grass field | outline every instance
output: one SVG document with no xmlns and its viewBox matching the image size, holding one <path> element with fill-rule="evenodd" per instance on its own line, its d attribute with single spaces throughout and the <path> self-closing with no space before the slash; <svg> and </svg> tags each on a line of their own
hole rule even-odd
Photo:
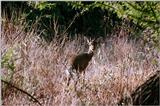
<svg viewBox="0 0 160 106">
<path fill-rule="evenodd" d="M 140 85 L 150 77 L 155 71 L 159 69 L 160 60 L 158 60 L 160 55 L 154 50 L 148 50 L 148 46 L 142 46 L 142 43 L 139 41 L 128 40 L 125 38 L 118 38 L 118 37 L 102 39 L 98 46 L 97 50 L 90 63 L 86 70 L 85 84 L 83 87 L 81 82 L 78 83 L 78 89 L 75 93 L 74 88 L 73 80 L 68 88 L 66 85 L 66 75 L 65 70 L 70 67 L 69 62 L 72 56 L 83 52 L 88 50 L 87 42 L 84 40 L 83 35 L 81 35 L 72 39 L 65 36 L 60 38 L 55 37 L 51 43 L 47 43 L 36 34 L 36 30 L 33 28 L 29 31 L 27 33 L 23 31 L 23 25 L 15 25 L 11 22 L 7 22 L 6 24 L 2 23 L 1 49 L 2 59 L 8 53 L 10 57 L 8 61 L 14 64 L 14 69 L 12 70 L 6 66 L 2 68 L 2 78 L 12 83 L 16 86 L 22 89 L 35 97 L 43 106 L 68 105 L 83 105 L 81 104 L 90 105 L 116 105 L 120 98 L 126 96 L 130 96 L 130 94 L 136 87 Z M 39 105 L 26 95 L 21 92 L 6 85 L 2 83 L 2 102 L 3 106 L 18 106 L 27 105 L 34 106 Z"/>
</svg>

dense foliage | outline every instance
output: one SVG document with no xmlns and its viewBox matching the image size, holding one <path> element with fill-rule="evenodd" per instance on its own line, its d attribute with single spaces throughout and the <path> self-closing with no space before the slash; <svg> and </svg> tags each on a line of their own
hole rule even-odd
<svg viewBox="0 0 160 106">
<path fill-rule="evenodd" d="M 77 33 L 85 33 L 91 35 L 98 35 L 105 36 L 110 32 L 111 32 L 113 27 L 121 25 L 123 21 L 121 20 L 129 20 L 129 24 L 133 25 L 134 23 L 134 28 L 136 31 L 140 29 L 144 29 L 148 28 L 153 30 L 154 35 L 153 36 L 157 38 L 160 30 L 159 26 L 160 14 L 160 9 L 159 2 L 68 2 L 60 3 L 54 2 L 56 3 L 46 2 L 41 2 L 43 3 L 39 3 L 36 7 L 41 11 L 50 9 L 51 10 L 55 10 L 51 16 L 51 17 L 56 16 L 59 20 L 61 24 L 66 26 L 69 25 L 75 15 L 78 14 L 78 16 L 74 23 L 70 29 L 72 31 L 77 31 Z M 64 22 L 66 23 L 61 23 Z M 141 35 L 136 35 L 139 36 Z"/>
<path fill-rule="evenodd" d="M 142 37 L 145 35 L 141 34 L 145 29 L 150 30 L 151 30 L 152 33 L 147 37 L 153 39 L 156 43 L 159 38 L 160 28 L 160 3 L 158 2 L 146 2 L 148 1 L 142 2 L 100 2 L 92 1 L 84 2 L 78 1 L 80 2 L 67 2 L 69 1 L 63 2 L 48 2 L 50 1 L 42 2 L 35 2 L 31 1 L 33 2 L 2 2 L 2 12 L 8 8 L 10 8 L 10 10 L 14 8 L 18 8 L 20 4 L 24 6 L 20 6 L 24 12 L 25 19 L 28 21 L 30 25 L 34 23 L 38 23 L 39 33 L 43 31 L 42 36 L 47 39 L 50 40 L 54 37 L 52 36 L 60 35 L 64 35 L 62 34 L 68 33 L 72 35 L 79 34 L 83 34 L 89 36 L 109 36 L 112 31 L 115 31 L 112 29 L 116 29 L 121 26 L 125 25 L 128 27 L 129 31 L 128 31 L 131 35 L 132 38 L 137 38 Z M 9 15 L 11 18 L 11 14 L 7 12 Z"/>
</svg>

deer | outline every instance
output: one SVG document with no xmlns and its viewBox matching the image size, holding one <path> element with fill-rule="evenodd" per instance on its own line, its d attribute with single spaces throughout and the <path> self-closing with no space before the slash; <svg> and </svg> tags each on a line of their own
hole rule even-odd
<svg viewBox="0 0 160 106">
<path fill-rule="evenodd" d="M 86 39 L 89 47 L 88 52 L 84 52 L 73 57 L 72 56 L 70 68 L 66 71 L 69 71 L 67 72 L 69 75 L 68 80 L 67 78 L 68 82 L 67 80 L 67 86 L 69 86 L 70 82 L 71 78 L 72 79 L 74 80 L 73 76 L 74 74 L 78 77 L 78 81 L 81 73 L 84 77 L 83 79 L 83 83 L 84 83 L 85 77 L 85 69 L 86 69 L 94 54 L 96 48 L 97 42 L 94 40 L 96 39 L 90 40 L 86 37 L 83 38 Z M 77 84 L 77 80 L 75 83 L 75 87 Z"/>
</svg>

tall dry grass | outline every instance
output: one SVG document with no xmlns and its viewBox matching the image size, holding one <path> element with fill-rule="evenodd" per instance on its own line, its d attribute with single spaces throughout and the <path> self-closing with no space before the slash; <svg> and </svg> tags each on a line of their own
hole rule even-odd
<svg viewBox="0 0 160 106">
<path fill-rule="evenodd" d="M 126 96 L 130 97 L 130 93 L 138 86 L 148 79 L 147 78 L 160 68 L 160 61 L 160 56 L 157 52 L 155 56 L 155 50 L 147 51 L 146 47 L 141 47 L 138 41 L 129 40 L 121 38 L 111 38 L 103 40 L 100 43 L 98 48 L 92 60 L 86 70 L 85 84 L 82 88 L 82 83 L 79 83 L 78 91 L 76 93 L 73 89 L 73 80 L 71 86 L 67 87 L 66 82 L 67 84 L 65 71 L 69 66 L 69 62 L 72 56 L 78 53 L 84 52 L 88 50 L 87 44 L 83 38 L 83 35 L 72 39 L 66 37 L 66 36 L 59 38 L 55 37 L 51 43 L 47 43 L 36 34 L 36 30 L 32 27 L 30 31 L 26 32 L 23 31 L 24 24 L 15 25 L 11 22 L 2 22 L 1 53 L 2 51 L 2 58 L 9 49 L 13 50 L 12 61 L 14 64 L 15 68 L 12 72 L 6 67 L 2 68 L 2 77 L 22 89 L 33 95 L 40 101 L 43 106 L 68 105 L 116 105 L 120 98 Z M 2 86 L 2 105 L 7 106 L 28 105 L 33 106 L 38 105 L 37 103 L 32 101 L 29 97 L 22 93 L 4 84 Z M 158 63 L 153 62 L 156 60 Z M 12 73 L 12 77 L 8 77 L 11 75 Z"/>
</svg>

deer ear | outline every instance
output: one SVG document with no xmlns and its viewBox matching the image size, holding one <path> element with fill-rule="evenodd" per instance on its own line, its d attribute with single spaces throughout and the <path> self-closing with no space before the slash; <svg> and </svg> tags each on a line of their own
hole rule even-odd
<svg viewBox="0 0 160 106">
<path fill-rule="evenodd" d="M 92 40 L 90 41 L 94 42 L 96 41 L 95 38 Z"/>
<path fill-rule="evenodd" d="M 89 40 L 85 35 L 84 38 L 87 42 L 89 45 L 90 41 Z"/>
</svg>

